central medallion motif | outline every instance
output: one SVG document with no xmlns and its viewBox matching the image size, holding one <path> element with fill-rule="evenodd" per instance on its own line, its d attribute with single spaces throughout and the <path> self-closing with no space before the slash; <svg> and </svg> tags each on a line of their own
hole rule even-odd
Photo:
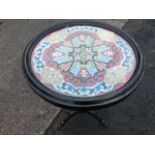
<svg viewBox="0 0 155 155">
<path fill-rule="evenodd" d="M 79 61 L 82 65 L 83 64 L 87 65 L 88 61 L 92 61 L 93 60 L 93 56 L 94 54 L 91 47 L 86 47 L 86 45 L 82 45 L 78 48 L 75 48 L 73 52 L 72 53 L 73 57 L 74 56 L 75 61 Z"/>
</svg>

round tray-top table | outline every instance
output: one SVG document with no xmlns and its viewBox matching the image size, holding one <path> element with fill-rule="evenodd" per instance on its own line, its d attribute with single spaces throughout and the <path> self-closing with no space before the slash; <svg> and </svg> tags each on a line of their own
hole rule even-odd
<svg viewBox="0 0 155 155">
<path fill-rule="evenodd" d="M 139 49 L 135 43 L 130 37 L 120 30 L 111 26 L 100 23 L 89 21 L 77 21 L 73 22 L 69 22 L 57 25 L 50 28 L 41 33 L 28 44 L 25 50 L 23 59 L 24 63 L 24 71 L 27 78 L 28 82 L 33 90 L 42 97 L 51 103 L 62 107 L 77 110 L 93 110 L 119 101 L 129 95 L 138 85 L 143 73 L 143 58 Z"/>
</svg>

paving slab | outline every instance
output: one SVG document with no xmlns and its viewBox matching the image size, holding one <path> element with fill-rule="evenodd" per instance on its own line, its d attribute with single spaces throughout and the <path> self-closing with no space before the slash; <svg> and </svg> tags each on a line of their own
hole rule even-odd
<svg viewBox="0 0 155 155">
<path fill-rule="evenodd" d="M 46 129 L 52 122 L 58 114 L 60 112 L 60 108 L 57 107 L 50 104 L 45 101 L 40 97 L 33 92 L 29 87 L 24 77 L 22 67 L 22 57 L 24 49 L 26 45 L 32 38 L 45 29 L 53 25 L 54 24 L 63 22 L 68 20 L 10 20 L 6 20 L 2 19 L 0 22 L 0 82 L 0 134 L 32 134 L 30 135 L 37 134 L 43 134 Z M 111 20 L 105 19 L 107 20 L 94 20 L 107 23 L 120 28 L 128 21 L 126 20 Z"/>
<path fill-rule="evenodd" d="M 0 134 L 42 134 L 47 125 L 54 119 L 58 112 L 59 112 L 60 108 L 54 106 L 47 103 L 32 91 L 27 84 L 23 75 L 22 64 L 22 57 L 24 49 L 27 43 L 38 33 L 51 25 L 56 22 L 49 20 L 2 20 L 0 27 L 0 64 L 0 99 Z"/>
</svg>

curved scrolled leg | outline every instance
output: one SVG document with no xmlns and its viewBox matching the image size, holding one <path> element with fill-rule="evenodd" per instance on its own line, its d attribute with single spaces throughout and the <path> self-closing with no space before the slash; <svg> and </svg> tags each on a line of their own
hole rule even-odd
<svg viewBox="0 0 155 155">
<path fill-rule="evenodd" d="M 103 120 L 105 119 L 100 118 L 100 117 L 96 111 L 88 111 L 87 113 L 92 116 L 100 123 L 106 127 L 108 127 L 107 123 Z"/>
<path fill-rule="evenodd" d="M 64 126 L 67 122 L 77 114 L 80 113 L 88 113 L 86 114 L 90 115 L 95 118 L 98 122 L 106 127 L 108 126 L 106 122 L 105 124 L 105 121 L 101 118 L 100 117 L 96 111 L 87 111 L 83 112 L 75 111 L 71 111 L 73 112 L 68 112 L 66 116 L 64 118 L 60 123 L 58 127 L 58 129 L 59 129 Z"/>
<path fill-rule="evenodd" d="M 59 129 L 64 126 L 67 122 L 68 121 L 78 113 L 77 111 L 71 111 L 73 112 L 68 112 L 64 118 L 60 123 L 58 126 L 58 130 Z"/>
</svg>

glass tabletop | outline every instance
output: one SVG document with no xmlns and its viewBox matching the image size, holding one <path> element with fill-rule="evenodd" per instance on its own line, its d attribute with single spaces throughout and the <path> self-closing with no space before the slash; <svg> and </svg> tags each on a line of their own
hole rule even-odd
<svg viewBox="0 0 155 155">
<path fill-rule="evenodd" d="M 35 46 L 32 52 L 31 57 L 31 65 L 32 71 L 35 76 L 44 86 L 50 90 L 66 96 L 70 96 L 82 98 L 89 97 L 102 96 L 113 92 L 123 87 L 132 77 L 135 71 L 136 65 L 136 57 L 133 49 L 127 41 L 123 37 L 116 33 L 110 30 L 103 28 L 95 26 L 85 25 L 76 25 L 63 28 L 50 33 L 42 38 Z"/>
</svg>

